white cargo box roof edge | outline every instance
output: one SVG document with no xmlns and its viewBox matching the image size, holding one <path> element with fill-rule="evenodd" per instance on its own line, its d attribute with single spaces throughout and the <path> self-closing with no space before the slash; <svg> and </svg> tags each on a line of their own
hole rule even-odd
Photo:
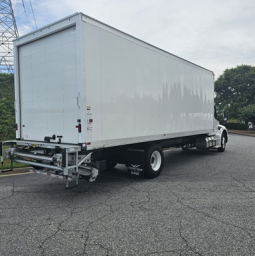
<svg viewBox="0 0 255 256">
<path fill-rule="evenodd" d="M 80 14 L 79 13 L 75 13 L 75 14 L 68 16 L 55 22 L 49 24 L 31 32 L 23 35 L 13 40 L 14 44 L 14 46 L 18 47 L 31 42 L 37 40 L 63 30 L 70 27 L 75 26 L 77 22 L 76 20 L 72 20 L 72 18 L 76 17 Z M 66 21 L 70 21 L 64 27 L 62 23 Z M 56 25 L 60 24 L 60 26 L 58 26 Z M 53 30 L 52 27 L 55 27 Z M 50 30 L 47 29 L 52 29 Z"/>
<path fill-rule="evenodd" d="M 176 55 L 156 46 L 142 40 L 138 38 L 120 30 L 100 21 L 85 14 L 81 12 L 77 12 L 73 14 L 65 17 L 59 20 L 58 20 L 31 32 L 21 36 L 18 38 L 13 40 L 17 45 L 18 43 L 17 42 L 30 35 L 35 35 L 35 33 L 40 32 L 45 29 L 62 22 L 68 20 L 69 20 L 74 17 L 80 15 L 82 20 L 82 17 L 85 17 L 87 19 L 102 25 L 105 27 L 115 31 L 135 40 L 147 45 L 164 53 L 172 56 L 176 58 L 177 59 L 184 61 L 212 73 L 214 77 L 214 72 L 193 62 L 190 61 Z M 36 40 L 37 40 L 42 37 L 47 36 L 60 30 L 62 30 L 76 24 L 76 22 L 74 21 L 68 25 L 64 27 L 60 27 L 60 28 L 51 32 L 32 39 L 28 41 L 22 42 L 21 43 L 21 44 L 25 44 L 31 41 Z M 89 22 L 90 23 L 94 25 L 96 25 L 96 24 Z M 87 22 L 84 19 L 83 22 Z"/>
</svg>

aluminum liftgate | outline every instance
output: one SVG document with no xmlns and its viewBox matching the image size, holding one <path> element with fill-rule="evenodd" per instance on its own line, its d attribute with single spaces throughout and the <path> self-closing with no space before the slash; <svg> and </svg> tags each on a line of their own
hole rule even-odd
<svg viewBox="0 0 255 256">
<path fill-rule="evenodd" d="M 13 162 L 23 163 L 30 165 L 35 168 L 30 171 L 37 173 L 59 178 L 66 179 L 66 188 L 70 188 L 68 183 L 75 177 L 76 185 L 74 186 L 78 186 L 78 179 L 80 176 L 84 177 L 88 177 L 89 182 L 94 182 L 98 175 L 98 169 L 92 166 L 91 157 L 92 153 L 81 155 L 77 153 L 81 151 L 81 146 L 75 145 L 59 144 L 53 143 L 37 142 L 12 140 L 3 142 L 0 148 L 1 150 L 0 155 L 1 153 L 2 172 L 4 172 L 3 167 L 3 163 L 5 158 L 11 159 L 11 169 L 7 171 L 13 171 Z M 4 148 L 7 146 L 7 149 Z"/>
</svg>

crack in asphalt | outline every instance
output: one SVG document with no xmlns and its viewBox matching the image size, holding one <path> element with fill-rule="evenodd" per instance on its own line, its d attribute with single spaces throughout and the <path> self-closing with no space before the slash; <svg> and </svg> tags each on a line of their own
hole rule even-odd
<svg viewBox="0 0 255 256">
<path fill-rule="evenodd" d="M 233 180 L 234 180 L 239 184 L 241 185 L 238 187 L 242 187 L 246 189 L 248 189 L 243 191 L 238 191 L 238 194 L 242 195 L 240 196 L 245 196 L 247 198 L 252 199 L 250 198 L 255 198 L 255 196 L 251 196 L 244 193 L 254 193 L 255 191 L 255 190 L 254 190 L 247 186 L 244 182 L 239 180 L 233 176 L 231 176 Z"/>
<path fill-rule="evenodd" d="M 89 238 L 90 237 L 89 233 L 89 229 L 91 226 L 92 225 L 101 220 L 107 216 L 112 213 L 114 213 L 113 208 L 112 210 L 112 205 L 104 204 L 109 207 L 110 211 L 110 212 L 104 215 L 89 223 L 86 229 L 86 231 L 88 234 L 87 240 L 85 241 L 84 246 L 84 254 L 87 255 L 86 250 L 88 245 L 92 245 L 90 244 L 88 244 Z M 108 254 L 109 249 L 104 247 L 101 244 L 102 248 L 105 248 L 103 249 L 107 250 L 107 256 Z M 97 245 L 99 245 L 98 243 Z"/>
<path fill-rule="evenodd" d="M 61 226 L 65 221 L 71 217 L 72 217 L 73 210 L 71 210 L 69 214 L 71 215 L 69 216 L 68 216 L 58 224 L 57 230 L 52 234 L 44 239 L 39 246 L 40 247 L 38 248 L 42 250 L 42 254 L 43 256 L 45 255 L 45 251 L 46 249 L 44 248 L 44 244 L 49 240 L 55 236 L 56 236 L 56 235 L 60 230 L 61 232 Z"/>
<path fill-rule="evenodd" d="M 110 211 L 110 212 L 93 221 L 89 223 L 86 229 L 86 230 L 73 229 L 69 229 L 61 228 L 61 227 L 68 219 L 74 217 L 76 210 L 82 210 L 76 207 L 69 211 L 68 211 L 64 208 L 60 206 L 57 207 L 65 211 L 68 216 L 62 221 L 58 224 L 57 230 L 52 234 L 46 238 L 44 240 L 39 247 L 42 251 L 42 255 L 44 256 L 45 254 L 45 250 L 44 246 L 46 242 L 55 236 L 56 236 L 59 231 L 68 232 L 75 232 L 79 231 L 85 233 L 86 233 L 86 238 L 84 243 L 83 254 L 83 255 L 87 255 L 86 250 L 87 244 L 88 246 L 89 235 L 89 231 L 88 231 L 91 225 L 92 225 L 98 221 L 101 220 L 108 215 L 112 213 L 113 213 L 112 206 L 107 204 L 104 205 L 107 205 L 109 207 Z M 101 201 L 100 203 L 93 204 L 86 208 L 86 210 L 99 205 L 102 205 Z M 101 247 L 107 251 L 107 255 L 108 255 L 108 251 L 109 249 L 104 247 L 103 245 L 97 244 L 96 245 Z M 113 196 L 109 195 L 107 199 L 108 199 Z M 71 204 L 70 202 L 69 206 Z"/>
<path fill-rule="evenodd" d="M 228 222 L 217 218 L 207 213 L 197 209 L 185 204 L 185 203 L 182 202 L 182 200 L 183 198 L 177 196 L 179 195 L 176 195 L 178 198 L 178 203 L 179 203 L 187 208 L 192 210 L 205 216 L 216 221 L 226 225 L 231 226 L 235 228 L 241 229 L 243 231 L 251 238 L 254 239 L 254 238 L 250 232 L 247 230 L 254 231 L 255 231 L 255 230 L 242 227 Z M 175 192 L 174 194 L 176 194 Z"/>
<path fill-rule="evenodd" d="M 88 244 L 92 246 L 97 246 L 101 248 L 106 251 L 106 252 L 105 256 L 109 256 L 109 249 L 100 244 L 96 243 L 91 243 L 93 244 Z M 88 255 L 86 252 L 86 247 L 89 245 L 86 245 L 84 249 L 83 255 Z"/>
<path fill-rule="evenodd" d="M 114 213 L 114 211 L 112 207 L 115 205 L 122 204 L 120 203 L 107 203 L 108 200 L 112 198 L 112 191 L 110 190 L 108 191 L 110 194 L 107 199 L 106 199 L 104 204 L 109 207 L 110 210 L 111 211 L 106 214 L 89 223 L 86 229 L 88 236 L 84 244 L 83 254 L 89 256 L 86 252 L 88 246 L 92 245 L 99 246 L 106 251 L 106 256 L 110 255 L 109 254 L 110 248 L 108 248 L 99 243 L 94 243 L 88 244 L 89 238 L 90 238 L 89 231 L 90 227 L 97 222 L 100 221 L 110 214 Z M 142 191 L 133 187 L 132 184 L 135 182 L 130 182 L 130 183 L 126 185 L 121 187 L 121 189 L 125 188 L 126 187 L 132 188 L 135 192 L 142 192 L 147 193 L 147 200 L 143 200 L 139 202 L 132 202 L 129 204 L 133 207 L 137 204 L 141 204 L 149 202 L 150 198 L 150 196 L 149 192 Z M 95 204 L 95 206 L 97 205 L 99 204 Z M 101 202 L 100 204 L 102 205 Z"/>
<path fill-rule="evenodd" d="M 11 195 L 1 198 L 0 197 L 0 201 L 10 198 L 14 195 L 14 190 L 15 186 L 14 182 L 10 183 L 12 184 Z"/>
<path fill-rule="evenodd" d="M 130 204 L 134 209 L 136 205 L 137 206 L 141 209 L 147 211 L 149 210 L 142 204 L 144 204 L 149 203 L 151 200 L 151 196 L 149 192 L 147 191 L 142 191 L 144 193 L 148 194 L 144 196 L 147 197 L 147 200 L 142 200 L 139 202 L 131 202 Z M 140 191 L 138 191 L 140 192 L 142 192 Z"/>
<path fill-rule="evenodd" d="M 87 228 L 88 234 L 87 241 L 85 241 L 84 246 L 84 255 L 89 256 L 86 252 L 87 246 L 92 245 L 100 246 L 102 248 L 106 251 L 106 256 L 109 256 L 109 251 L 112 249 L 103 246 L 103 245 L 98 243 L 94 243 L 88 244 L 89 238 L 89 233 L 88 229 L 89 229 L 91 225 L 101 220 L 110 214 L 114 212 L 112 208 L 114 205 L 123 204 L 121 203 L 114 203 L 108 204 L 110 203 L 106 203 L 104 204 L 110 207 L 110 212 L 101 217 L 90 223 L 89 224 Z M 143 206 L 144 203 L 148 203 L 151 199 L 151 195 L 150 194 L 148 191 L 140 190 L 132 186 L 133 182 L 131 183 L 126 185 L 123 187 L 128 187 L 132 188 L 135 192 L 142 192 L 146 194 L 145 197 L 147 197 L 147 200 L 142 200 L 138 202 L 131 202 L 128 204 L 134 207 L 137 205 L 140 205 L 140 208 L 147 211 L 149 210 Z M 178 250 L 166 250 L 162 251 L 152 252 L 145 255 L 151 255 L 159 253 L 168 253 L 175 252 Z M 113 197 L 111 196 L 109 196 L 107 200 L 106 198 L 106 201 Z M 202 254 L 196 253 L 199 255 L 201 255 Z M 163 241 L 161 240 L 160 240 L 158 241 Z M 196 252 L 194 251 L 193 251 L 191 252 Z"/>
<path fill-rule="evenodd" d="M 204 256 L 202 254 L 197 251 L 196 251 L 195 247 L 192 247 L 189 243 L 187 239 L 183 236 L 182 231 L 183 227 L 180 219 L 179 225 L 180 223 L 179 231 L 179 235 L 185 244 L 187 249 L 185 250 L 191 251 L 195 254 L 200 256 Z M 181 254 L 183 251 L 180 253 Z"/>
<path fill-rule="evenodd" d="M 246 192 L 255 192 L 255 191 L 248 186 L 242 181 L 239 180 L 233 176 L 231 176 L 234 180 L 242 185 L 242 187 L 243 187 L 249 190 L 250 191 L 243 191 Z"/>
</svg>

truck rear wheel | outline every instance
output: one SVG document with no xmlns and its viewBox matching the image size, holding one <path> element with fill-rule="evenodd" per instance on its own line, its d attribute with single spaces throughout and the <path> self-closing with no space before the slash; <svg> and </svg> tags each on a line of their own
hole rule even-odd
<svg viewBox="0 0 255 256">
<path fill-rule="evenodd" d="M 145 164 L 145 173 L 146 177 L 150 178 L 154 178 L 158 176 L 161 172 L 163 167 L 164 159 L 163 151 L 159 145 L 152 145 L 147 149 L 146 153 Z"/>
</svg>

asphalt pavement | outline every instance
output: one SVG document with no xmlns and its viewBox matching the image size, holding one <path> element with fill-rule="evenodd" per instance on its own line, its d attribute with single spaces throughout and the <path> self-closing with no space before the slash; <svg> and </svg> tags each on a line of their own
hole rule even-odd
<svg viewBox="0 0 255 256">
<path fill-rule="evenodd" d="M 160 176 L 155 179 L 139 179 L 129 176 L 126 169 L 119 164 L 113 171 L 102 173 L 94 183 L 88 183 L 84 180 L 80 180 L 80 186 L 66 191 L 64 181 L 58 179 L 36 174 L 28 174 L 0 177 L 0 255 L 86 255 L 90 256 L 111 255 L 147 255 L 154 256 L 183 255 L 255 255 L 255 138 L 230 133 L 226 151 L 222 153 L 212 150 L 205 151 L 193 149 L 185 151 L 175 149 L 165 152 L 165 166 Z"/>
<path fill-rule="evenodd" d="M 228 129 L 229 134 L 230 133 L 242 135 L 255 137 L 255 130 L 236 130 Z"/>
</svg>

